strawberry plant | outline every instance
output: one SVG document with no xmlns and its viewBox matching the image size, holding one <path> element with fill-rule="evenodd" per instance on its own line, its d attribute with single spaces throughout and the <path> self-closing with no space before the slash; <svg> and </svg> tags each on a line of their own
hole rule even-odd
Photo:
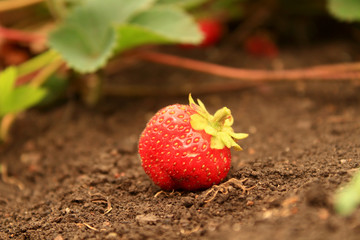
<svg viewBox="0 0 360 240">
<path fill-rule="evenodd" d="M 89 0 L 78 6 L 74 7 L 66 16 L 64 20 L 58 28 L 49 35 L 49 45 L 60 54 L 69 66 L 81 73 L 93 72 L 104 66 L 111 57 L 116 53 L 145 44 L 197 43 L 203 38 L 192 18 L 179 7 L 178 7 L 174 1 L 169 1 L 165 5 L 164 1 L 144 0 L 130 1 L 122 0 L 107 0 L 107 5 L 99 0 Z"/>
<path fill-rule="evenodd" d="M 243 149 L 234 141 L 245 138 L 249 135 L 242 133 L 235 133 L 232 128 L 233 118 L 229 109 L 225 107 L 219 110 L 213 115 L 208 112 L 200 99 L 196 105 L 190 94 L 189 99 L 189 105 L 182 105 L 178 104 L 167 106 L 159 111 L 152 117 L 141 135 L 139 142 L 139 151 L 142 161 L 142 165 L 145 171 L 156 184 L 165 190 L 183 189 L 192 191 L 211 187 L 212 185 L 220 183 L 227 175 L 230 168 L 231 160 L 231 155 L 230 148 L 233 147 L 238 151 Z"/>
<path fill-rule="evenodd" d="M 38 88 L 30 85 L 15 87 L 16 77 L 17 79 L 17 73 L 15 68 L 10 67 L 3 71 L 0 75 L 0 87 L 1 91 L 0 100 L 0 116 L 5 116 L 6 114 L 19 112 L 35 104 L 41 100 L 46 94 L 46 90 L 42 88 Z"/>
<path fill-rule="evenodd" d="M 14 114 L 24 110 L 36 104 L 42 100 L 46 95 L 46 89 L 35 86 L 29 85 L 15 87 L 17 76 L 17 72 L 14 67 L 10 67 L 0 73 L 0 118 L 1 122 L 0 127 L 0 140 L 8 137 L 7 125 L 11 124 Z"/>
<path fill-rule="evenodd" d="M 40 101 L 44 94 L 43 89 L 39 87 L 65 63 L 67 66 L 80 73 L 92 73 L 105 66 L 109 59 L 115 55 L 132 48 L 147 44 L 199 43 L 202 39 L 202 34 L 192 17 L 184 11 L 184 8 L 202 3 L 204 0 L 188 0 L 184 1 L 172 0 L 136 0 L 132 1 L 122 0 L 107 0 L 105 5 L 103 0 L 76 0 L 70 1 L 65 0 L 61 1 L 48 1 L 49 9 L 61 20 L 48 37 L 49 50 L 28 61 L 3 73 L 1 78 L 0 99 L 2 119 L 11 112 L 24 110 Z M 29 87 L 25 86 L 15 87 L 15 83 L 24 77 L 31 78 L 35 75 L 34 79 L 30 80 L 32 86 L 35 82 L 36 87 Z M 2 131 L 7 132 L 11 121 L 5 121 Z M 7 134 L 2 134 L 3 139 Z M 4 88 L 5 85 L 12 88 Z M 100 92 L 96 88 L 94 92 Z M 18 71 L 18 76 L 14 73 Z"/>
<path fill-rule="evenodd" d="M 261 33 L 256 33 L 246 39 L 244 45 L 245 51 L 252 55 L 260 57 L 264 57 L 273 58 L 277 57 L 278 53 L 278 49 L 274 42 L 272 40 L 268 35 Z"/>
</svg>

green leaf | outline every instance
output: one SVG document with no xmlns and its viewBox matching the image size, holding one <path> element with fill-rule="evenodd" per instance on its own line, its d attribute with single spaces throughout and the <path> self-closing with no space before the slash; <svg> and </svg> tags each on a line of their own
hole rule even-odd
<svg viewBox="0 0 360 240">
<path fill-rule="evenodd" d="M 60 53 L 69 66 L 82 73 L 95 71 L 105 65 L 107 61 L 111 56 L 116 45 L 116 32 L 113 25 L 115 23 L 122 23 L 126 21 L 134 14 L 148 7 L 152 4 L 153 0 L 139 0 L 135 1 L 121 0 L 107 0 L 105 5 L 103 0 L 89 0 L 83 5 L 75 8 L 67 17 L 64 22 L 60 27 L 50 34 L 49 39 L 50 46 Z"/>
<path fill-rule="evenodd" d="M 42 100 L 42 99 L 46 94 L 46 90 L 42 88 L 39 88 L 31 86 L 20 86 L 22 87 L 17 87 L 13 92 L 10 98 L 8 98 L 6 102 L 4 102 L 5 106 L 2 106 L 0 113 L 1 114 L 14 113 L 22 111 L 26 109 L 35 105 Z"/>
<path fill-rule="evenodd" d="M 118 34 L 119 36 L 117 45 L 118 45 L 117 49 L 116 50 L 117 52 L 132 48 L 138 46 L 145 44 L 162 44 L 171 43 L 175 41 L 168 39 L 168 38 L 161 35 L 141 26 L 126 24 L 128 25 L 122 25 L 118 27 Z"/>
<path fill-rule="evenodd" d="M 50 46 L 60 53 L 69 66 L 80 72 L 92 72 L 103 66 L 111 55 L 116 42 L 116 34 L 114 29 L 109 24 L 106 13 L 93 9 L 88 6 L 86 7 L 78 8 L 73 11 L 66 20 L 65 24 L 61 25 L 58 29 L 51 33 L 49 37 L 49 42 Z"/>
<path fill-rule="evenodd" d="M 196 7 L 207 1 L 208 0 L 157 0 L 156 4 L 159 5 L 163 5 L 161 6 L 167 5 L 176 6 L 184 8 L 189 8 Z"/>
<path fill-rule="evenodd" d="M 59 28 L 50 35 L 49 43 L 50 41 L 50 46 L 59 52 L 70 67 L 81 73 L 93 72 L 105 65 L 107 61 L 111 56 L 116 42 L 116 34 L 114 29 L 108 26 L 105 26 L 98 22 L 94 22 L 93 29 L 88 25 L 83 28 L 79 26 L 71 26 L 67 25 Z M 91 30 L 84 30 L 84 28 L 92 29 Z"/>
<path fill-rule="evenodd" d="M 337 192 L 334 199 L 334 206 L 336 211 L 340 214 L 346 216 L 350 215 L 360 204 L 360 170 L 358 170 L 356 174 L 348 184 L 342 189 Z"/>
<path fill-rule="evenodd" d="M 358 0 L 328 0 L 328 9 L 331 14 L 335 17 L 341 20 L 348 21 L 360 21 L 360 1 Z"/>
<path fill-rule="evenodd" d="M 123 24 L 118 27 L 118 36 L 119 34 L 117 51 L 121 51 L 145 44 L 152 44 L 183 43 L 196 43 L 202 40 L 202 35 L 198 29 L 196 24 L 189 15 L 177 8 L 169 7 L 157 7 L 142 12 L 130 19 L 129 24 Z"/>
<path fill-rule="evenodd" d="M 154 7 L 138 14 L 129 20 L 129 24 L 134 25 L 140 26 L 162 37 L 174 42 L 189 43 L 197 43 L 201 41 L 203 37 L 196 23 L 190 15 L 178 8 L 172 7 Z"/>
<path fill-rule="evenodd" d="M 119 24 L 127 22 L 129 18 L 137 13 L 147 9 L 151 7 L 156 0 L 131 0 L 133 1 L 125 0 L 89 0 L 85 7 L 93 9 L 101 13 L 105 13 L 107 18 L 109 22 L 115 23 Z M 106 1 L 106 4 L 103 2 Z"/>
<path fill-rule="evenodd" d="M 1 114 L 3 106 L 3 103 L 11 96 L 15 83 L 17 77 L 17 73 L 16 68 L 12 67 L 10 67 L 1 72 L 0 75 L 0 114 Z"/>
<path fill-rule="evenodd" d="M 10 67 L 0 74 L 0 116 L 3 116 L 9 113 L 15 113 L 26 109 L 38 103 L 46 94 L 46 90 L 39 88 L 31 86 L 27 86 L 15 87 L 15 83 L 17 76 L 16 68 Z"/>
</svg>

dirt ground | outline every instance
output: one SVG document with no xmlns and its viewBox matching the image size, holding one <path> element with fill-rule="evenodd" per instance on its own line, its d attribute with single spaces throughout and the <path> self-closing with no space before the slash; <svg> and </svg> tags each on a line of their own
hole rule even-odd
<svg viewBox="0 0 360 240">
<path fill-rule="evenodd" d="M 206 195 L 209 191 L 161 193 L 143 171 L 137 151 L 138 137 L 148 120 L 158 109 L 173 103 L 187 103 L 187 96 L 125 97 L 107 97 L 96 107 L 91 110 L 75 100 L 70 100 L 50 109 L 32 110 L 17 122 L 13 130 L 13 143 L 1 149 L 1 160 L 8 168 L 8 178 L 0 182 L 0 239 L 221 239 L 225 240 L 240 239 L 262 240 L 267 239 L 330 239 L 343 240 L 360 239 L 360 208 L 350 217 L 342 217 L 333 212 L 332 197 L 337 188 L 348 181 L 359 166 L 360 160 L 360 86 L 349 81 L 335 82 L 307 81 L 263 83 L 258 86 L 234 91 L 192 95 L 203 100 L 211 112 L 223 106 L 231 108 L 235 119 L 234 128 L 237 132 L 246 132 L 251 135 L 240 143 L 245 151 L 233 152 L 232 167 L 226 181 L 233 178 L 241 180 L 247 178 L 243 185 L 254 188 L 246 193 L 234 185 L 229 184 L 226 192 L 210 193 Z M 118 81 L 141 82 L 145 75 L 149 83 L 180 85 L 195 79 L 225 81 L 219 78 L 149 63 L 140 63 L 124 69 Z M 286 68 L 300 67 L 326 63 L 360 60 L 346 44 L 330 44 L 325 47 L 314 47 L 307 50 L 282 51 L 281 62 Z M 232 53 L 219 55 L 217 50 L 210 50 L 200 58 L 241 67 L 273 68 L 279 61 L 246 57 L 240 54 L 236 57 Z"/>
</svg>

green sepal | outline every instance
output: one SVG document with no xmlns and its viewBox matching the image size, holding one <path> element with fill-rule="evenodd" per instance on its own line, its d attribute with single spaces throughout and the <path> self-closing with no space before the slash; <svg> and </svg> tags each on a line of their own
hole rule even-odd
<svg viewBox="0 0 360 240">
<path fill-rule="evenodd" d="M 204 130 L 207 134 L 211 135 L 211 148 L 216 149 L 222 149 L 225 147 L 229 148 L 233 147 L 237 150 L 243 150 L 235 141 L 246 138 L 249 135 L 245 133 L 235 133 L 232 127 L 231 127 L 234 121 L 230 109 L 224 107 L 219 110 L 213 115 L 208 112 L 204 104 L 199 100 L 197 105 L 189 93 L 189 104 L 192 109 L 198 113 L 191 115 L 191 120 L 190 122 L 193 129 L 198 130 Z"/>
</svg>

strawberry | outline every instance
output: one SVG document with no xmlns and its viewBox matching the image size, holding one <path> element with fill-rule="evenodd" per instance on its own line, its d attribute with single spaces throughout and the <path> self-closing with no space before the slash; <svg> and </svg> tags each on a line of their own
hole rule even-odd
<svg viewBox="0 0 360 240">
<path fill-rule="evenodd" d="M 199 28 L 203 35 L 203 40 L 198 44 L 181 44 L 180 46 L 184 48 L 205 47 L 207 47 L 215 45 L 220 39 L 223 34 L 224 30 L 223 26 L 219 20 L 215 19 L 208 18 L 206 19 L 201 19 L 197 21 L 197 24 Z"/>
<path fill-rule="evenodd" d="M 255 56 L 262 57 L 274 58 L 278 56 L 279 51 L 277 47 L 270 37 L 269 36 L 265 34 L 258 33 L 246 39 L 245 44 L 245 50 L 249 53 Z"/>
<path fill-rule="evenodd" d="M 218 42 L 220 39 L 222 35 L 224 30 L 222 25 L 218 20 L 214 19 L 203 19 L 198 21 L 198 25 L 203 33 L 204 34 L 204 38 L 200 45 L 200 46 L 204 47 L 211 46 Z"/>
<path fill-rule="evenodd" d="M 238 150 L 243 150 L 234 140 L 246 138 L 249 135 L 242 133 L 234 133 L 232 128 L 233 118 L 229 109 L 225 107 L 219 110 L 213 115 L 209 114 L 204 105 L 199 99 L 197 105 L 189 94 L 189 105 L 174 104 L 166 107 L 157 112 L 150 120 L 141 135 L 139 142 L 139 153 L 142 160 L 142 166 L 147 174 L 153 180 L 155 184 L 165 190 L 173 190 L 180 189 L 192 191 L 208 188 L 215 184 L 219 184 L 227 175 L 230 168 L 231 160 L 230 148 L 233 147 Z"/>
</svg>

